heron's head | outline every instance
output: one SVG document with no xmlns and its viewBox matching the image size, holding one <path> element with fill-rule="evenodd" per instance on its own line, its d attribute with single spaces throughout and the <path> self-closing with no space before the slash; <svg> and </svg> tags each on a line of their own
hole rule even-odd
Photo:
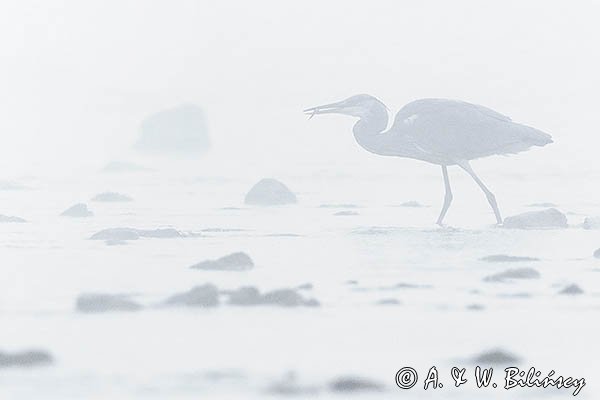
<svg viewBox="0 0 600 400">
<path fill-rule="evenodd" d="M 318 114 L 343 114 L 361 118 L 365 118 L 382 109 L 387 109 L 384 104 L 375 97 L 365 94 L 358 94 L 341 101 L 305 109 L 303 113 L 309 115 L 309 119 Z"/>
</svg>

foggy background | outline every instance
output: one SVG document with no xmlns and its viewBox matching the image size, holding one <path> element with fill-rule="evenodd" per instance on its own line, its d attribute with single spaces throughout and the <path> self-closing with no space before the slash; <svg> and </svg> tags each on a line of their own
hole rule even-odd
<svg viewBox="0 0 600 400">
<path fill-rule="evenodd" d="M 44 399 L 249 399 L 280 398 L 312 388 L 327 398 L 339 394 L 332 382 L 350 375 L 374 383 L 361 399 L 381 398 L 380 386 L 411 398 L 423 398 L 424 391 L 399 392 L 392 376 L 401 366 L 438 367 L 447 375 L 451 366 L 489 361 L 489 350 L 543 370 L 589 379 L 581 398 L 599 398 L 597 320 L 600 303 L 600 190 L 598 109 L 600 13 L 599 1 L 238 1 L 0 1 L 0 218 L 0 273 L 0 398 Z M 549 206 L 566 221 L 553 229 L 506 229 L 491 225 L 496 221 L 481 189 L 459 167 L 448 168 L 454 197 L 444 228 L 434 225 L 445 194 L 440 167 L 415 160 L 374 155 L 359 147 L 352 134 L 353 119 L 332 114 L 307 120 L 304 108 L 341 100 L 358 93 L 368 93 L 382 100 L 394 114 L 412 100 L 430 97 L 457 99 L 483 105 L 554 136 L 553 144 L 508 157 L 489 157 L 470 164 L 495 195 L 504 218 L 528 211 L 543 216 Z M 196 157 L 152 156 L 136 150 L 143 120 L 180 105 L 188 105 L 172 125 L 192 121 L 190 131 L 207 124 L 211 147 Z M 287 288 L 319 302 L 320 307 L 238 306 L 231 302 L 231 291 L 250 285 L 262 293 Z M 264 208 L 244 201 L 249 189 L 262 178 L 280 179 L 299 203 Z M 467 399 L 570 397 L 569 391 L 523 389 L 512 392 L 453 389 L 449 379 L 443 396 Z M 94 316 L 80 310 L 78 299 L 88 293 L 131 296 L 140 307 L 137 313 L 110 310 Z M 166 307 L 170 299 L 207 282 L 217 286 L 219 307 Z M 201 271 L 189 267 L 239 252 L 247 253 L 256 267 L 247 271 Z M 176 236 L 117 240 L 89 240 L 97 234 L 123 227 L 145 231 L 166 228 Z M 40 348 L 54 360 L 45 368 L 4 368 L 14 353 Z M 114 161 L 134 163 L 148 169 L 106 173 L 105 166 Z M 120 196 L 130 201 L 97 201 L 101 195 Z M 62 216 L 75 205 L 86 217 Z M 519 259 L 513 263 L 492 261 L 499 256 Z"/>
<path fill-rule="evenodd" d="M 0 179 L 9 180 L 44 174 L 68 174 L 97 170 L 111 160 L 131 160 L 141 120 L 149 114 L 185 103 L 195 103 L 204 109 L 213 146 L 206 156 L 185 167 L 204 175 L 245 173 L 258 176 L 280 172 L 309 173 L 308 165 L 335 169 L 397 172 L 400 177 L 422 172 L 439 175 L 438 168 L 411 160 L 388 159 L 367 153 L 356 144 L 351 134 L 352 122 L 347 117 L 329 116 L 308 121 L 300 110 L 365 92 L 380 98 L 394 113 L 403 105 L 418 98 L 437 97 L 457 99 L 482 104 L 553 135 L 556 144 L 508 159 L 498 157 L 473 163 L 477 171 L 522 171 L 529 174 L 598 170 L 593 161 L 598 151 L 597 105 L 600 63 L 598 48 L 600 3 L 592 1 L 369 1 L 306 1 L 298 2 L 260 1 L 49 1 L 2 2 L 0 6 L 0 130 L 3 140 L 0 149 Z"/>
</svg>

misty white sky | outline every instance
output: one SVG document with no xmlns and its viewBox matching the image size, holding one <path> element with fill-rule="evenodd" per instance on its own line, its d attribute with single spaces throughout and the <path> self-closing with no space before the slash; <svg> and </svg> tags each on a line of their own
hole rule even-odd
<svg viewBox="0 0 600 400">
<path fill-rule="evenodd" d="M 13 1 L 0 3 L 0 100 L 1 114 L 0 179 L 10 179 L 24 174 L 69 168 L 96 169 L 111 159 L 130 159 L 140 120 L 149 113 L 190 101 L 205 108 L 214 145 L 207 159 L 234 168 L 255 168 L 267 174 L 280 168 L 299 169 L 306 163 L 336 166 L 367 164 L 374 168 L 393 165 L 359 149 L 351 135 L 352 121 L 339 115 L 306 120 L 301 109 L 364 92 L 377 96 L 394 112 L 411 100 L 426 97 L 456 98 L 482 104 L 552 134 L 556 144 L 508 160 L 490 160 L 487 165 L 530 170 L 592 168 L 600 144 L 598 122 L 600 56 L 598 50 L 600 3 L 591 1 L 300 1 L 61 1 Z M 399 169 L 413 164 L 401 161 Z"/>
</svg>

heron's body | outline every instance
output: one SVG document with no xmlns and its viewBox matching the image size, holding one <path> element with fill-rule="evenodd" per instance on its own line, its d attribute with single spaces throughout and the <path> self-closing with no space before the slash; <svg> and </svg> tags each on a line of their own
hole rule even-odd
<svg viewBox="0 0 600 400">
<path fill-rule="evenodd" d="M 437 222 L 441 224 L 452 199 L 452 195 L 447 172 L 447 166 L 458 165 L 471 175 L 484 192 L 493 209 L 498 223 L 502 222 L 494 196 L 476 175 L 469 164 L 470 160 L 493 155 L 503 155 L 521 152 L 527 150 L 533 146 L 543 146 L 552 142 L 551 136 L 534 128 L 514 122 L 508 117 L 483 106 L 460 101 L 443 99 L 424 99 L 413 101 L 402 108 L 397 114 L 391 127 L 386 131 L 389 116 L 385 105 L 370 95 L 356 95 L 344 101 L 304 110 L 312 115 L 326 113 L 340 113 L 358 117 L 359 121 L 354 126 L 353 131 L 356 141 L 366 150 L 379 155 L 411 158 L 441 165 L 446 189 L 444 205 Z"/>
<path fill-rule="evenodd" d="M 513 122 L 510 118 L 485 107 L 460 101 L 441 99 L 423 99 L 410 102 L 398 112 L 390 129 L 386 132 L 370 130 L 364 126 L 381 126 L 383 121 L 387 125 L 387 111 L 377 112 L 368 117 L 362 119 L 363 123 L 356 125 L 354 131 L 357 142 L 367 150 L 380 155 L 412 158 L 440 165 L 455 165 L 461 162 L 493 155 L 502 155 L 521 152 L 533 146 L 542 146 L 552 142 L 550 135 L 530 127 Z"/>
</svg>

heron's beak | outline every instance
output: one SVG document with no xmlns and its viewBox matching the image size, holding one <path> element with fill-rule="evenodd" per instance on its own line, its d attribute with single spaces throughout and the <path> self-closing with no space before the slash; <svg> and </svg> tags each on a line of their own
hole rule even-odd
<svg viewBox="0 0 600 400">
<path fill-rule="evenodd" d="M 309 115 L 310 120 L 314 115 L 318 114 L 335 113 L 340 111 L 344 105 L 344 101 L 340 102 L 337 102 L 310 108 L 303 110 L 306 115 Z"/>
</svg>

